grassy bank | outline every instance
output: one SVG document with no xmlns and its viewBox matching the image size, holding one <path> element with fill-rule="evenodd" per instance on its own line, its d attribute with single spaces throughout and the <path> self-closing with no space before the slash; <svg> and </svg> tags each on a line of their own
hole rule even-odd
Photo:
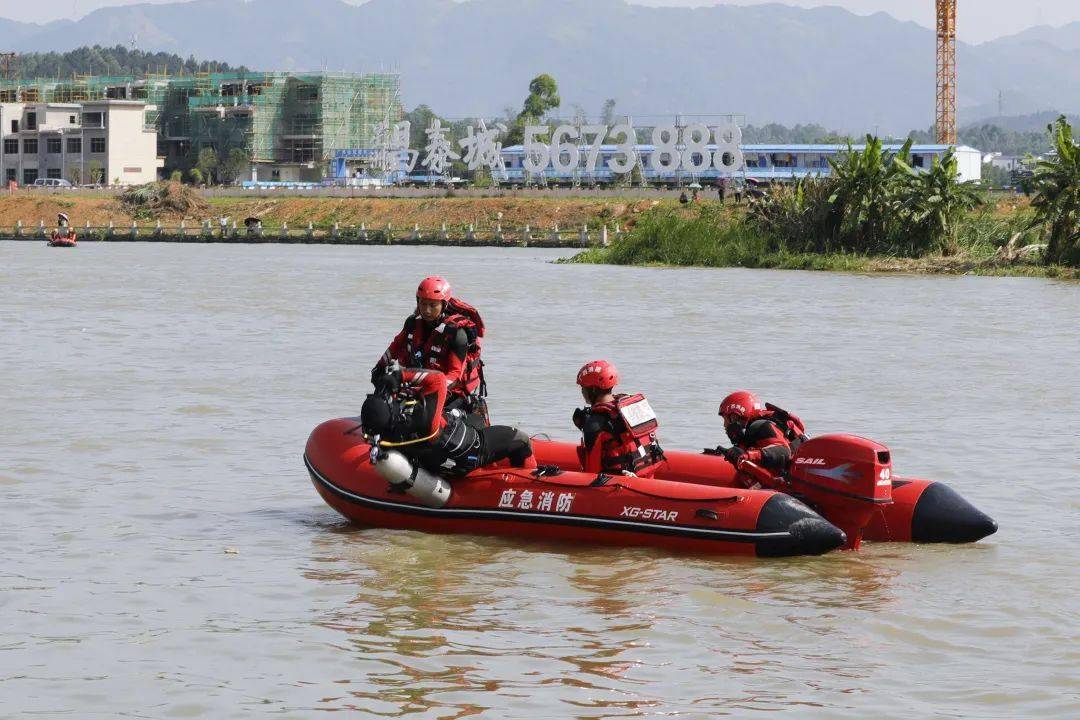
<svg viewBox="0 0 1080 720">
<path fill-rule="evenodd" d="M 608 248 L 591 248 L 571 258 L 566 262 L 633 265 L 764 268 L 856 272 L 897 272 L 1031 276 L 1077 279 L 1076 268 L 1041 265 L 1034 261 L 1004 259 L 999 251 L 1014 237 L 1020 247 L 1036 239 L 1029 230 L 1031 212 L 1025 203 L 1010 199 L 967 214 L 959 224 L 955 245 L 948 254 L 936 253 L 918 257 L 862 254 L 839 248 L 823 252 L 792 252 L 751 224 L 741 209 L 709 205 L 687 208 L 657 207 L 643 214 L 631 232 Z"/>
</svg>

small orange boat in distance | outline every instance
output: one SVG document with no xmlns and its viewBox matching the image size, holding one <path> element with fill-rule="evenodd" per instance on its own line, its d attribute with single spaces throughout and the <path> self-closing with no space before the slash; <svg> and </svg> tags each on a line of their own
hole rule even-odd
<svg viewBox="0 0 1080 720">
<path fill-rule="evenodd" d="M 50 247 L 77 247 L 77 235 L 73 232 L 67 236 L 62 236 L 55 232 L 54 232 L 46 244 Z"/>
</svg>

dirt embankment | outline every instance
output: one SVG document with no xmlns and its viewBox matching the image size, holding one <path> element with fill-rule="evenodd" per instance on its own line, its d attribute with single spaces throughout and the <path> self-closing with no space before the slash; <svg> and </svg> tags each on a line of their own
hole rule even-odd
<svg viewBox="0 0 1080 720">
<path fill-rule="evenodd" d="M 638 200 L 555 198 L 408 198 L 393 199 L 349 198 L 216 198 L 211 201 L 211 210 L 234 218 L 259 217 L 265 225 L 279 226 L 283 221 L 294 227 L 311 223 L 317 226 L 330 226 L 337 223 L 344 227 L 365 224 L 370 228 L 383 227 L 389 224 L 399 227 L 439 228 L 443 223 L 450 227 L 491 227 L 500 224 L 508 228 L 528 225 L 534 228 L 548 228 L 555 224 L 568 228 L 587 224 L 593 227 L 601 223 L 631 225 L 637 215 L 653 206 L 656 200 Z"/>
<path fill-rule="evenodd" d="M 18 191 L 12 194 L 5 193 L 0 196 L 0 229 L 5 230 L 15 226 L 20 220 L 24 226 L 37 226 L 42 219 L 48 226 L 55 223 L 57 214 L 63 212 L 70 216 L 72 224 L 81 226 L 88 222 L 93 226 L 105 226 L 111 221 L 117 225 L 125 224 L 130 225 L 132 219 L 130 215 L 120 209 L 114 197 L 110 196 L 41 194 L 30 191 Z"/>
<path fill-rule="evenodd" d="M 265 227 L 279 227 L 284 221 L 291 227 L 306 227 L 309 222 L 318 227 L 328 227 L 336 223 L 344 227 L 365 223 L 369 228 L 385 227 L 388 223 L 400 229 L 417 225 L 424 229 L 438 228 L 444 223 L 451 228 L 471 225 L 487 228 L 500 224 L 507 228 L 548 228 L 556 224 L 563 228 L 602 225 L 632 227 L 641 213 L 659 204 L 678 204 L 675 200 L 662 200 L 623 198 L 517 198 L 513 197 L 365 198 L 315 198 L 285 197 L 267 198 L 226 197 L 207 199 L 208 209 L 197 216 L 185 217 L 172 213 L 144 215 L 137 220 L 140 224 L 159 220 L 166 225 L 184 219 L 190 224 L 208 219 L 216 221 L 224 216 L 240 222 L 249 216 L 261 219 Z M 129 226 L 136 218 L 114 196 L 79 193 L 47 195 L 24 190 L 0 196 L 0 228 L 13 227 L 19 220 L 26 226 L 35 226 L 43 219 L 48 226 L 59 212 L 67 212 L 73 225 L 105 226 L 111 221 L 116 226 Z"/>
</svg>

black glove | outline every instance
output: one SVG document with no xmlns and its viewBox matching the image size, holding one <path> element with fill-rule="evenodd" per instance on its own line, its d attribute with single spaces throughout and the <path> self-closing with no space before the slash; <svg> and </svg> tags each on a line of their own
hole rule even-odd
<svg viewBox="0 0 1080 720">
<path fill-rule="evenodd" d="M 576 408 L 572 416 L 572 422 L 579 430 L 583 428 L 584 423 L 587 417 L 587 411 L 582 408 Z"/>
<path fill-rule="evenodd" d="M 382 365 L 376 365 L 371 371 L 370 382 L 374 385 L 378 379 L 380 377 L 386 373 L 386 368 Z"/>
<path fill-rule="evenodd" d="M 733 446 L 724 450 L 724 458 L 734 465 L 738 465 L 739 461 L 744 458 L 747 454 L 745 450 L 737 446 Z"/>
<path fill-rule="evenodd" d="M 400 370 L 381 374 L 373 380 L 376 395 L 383 397 L 389 397 L 398 393 L 400 390 L 402 382 L 402 375 Z"/>
</svg>

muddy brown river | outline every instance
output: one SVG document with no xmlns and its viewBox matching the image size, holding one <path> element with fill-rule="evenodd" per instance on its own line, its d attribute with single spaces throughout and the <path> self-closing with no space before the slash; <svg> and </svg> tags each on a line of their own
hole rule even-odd
<svg viewBox="0 0 1080 720">
<path fill-rule="evenodd" d="M 749 718 L 1074 718 L 1080 716 L 1080 499 L 1080 286 L 1039 279 L 885 276 L 738 270 L 644 269 L 551 264 L 557 251 L 381 247 L 86 244 L 69 251 L 34 242 L 0 244 L 0 718 L 311 718 L 330 710 L 352 718 Z M 585 361 L 604 356 L 620 366 L 624 390 L 648 393 L 668 448 L 700 449 L 724 439 L 716 405 L 731 389 L 748 388 L 802 416 L 813 434 L 848 430 L 890 445 L 896 473 L 945 481 L 999 522 L 999 533 L 971 546 L 866 545 L 861 552 L 782 560 L 704 558 L 637 549 L 601 548 L 351 527 L 319 499 L 300 460 L 307 435 L 321 420 L 358 413 L 371 367 L 409 310 L 416 282 L 428 273 L 444 274 L 488 321 L 486 356 L 494 420 L 571 439 L 576 370 Z"/>
</svg>

